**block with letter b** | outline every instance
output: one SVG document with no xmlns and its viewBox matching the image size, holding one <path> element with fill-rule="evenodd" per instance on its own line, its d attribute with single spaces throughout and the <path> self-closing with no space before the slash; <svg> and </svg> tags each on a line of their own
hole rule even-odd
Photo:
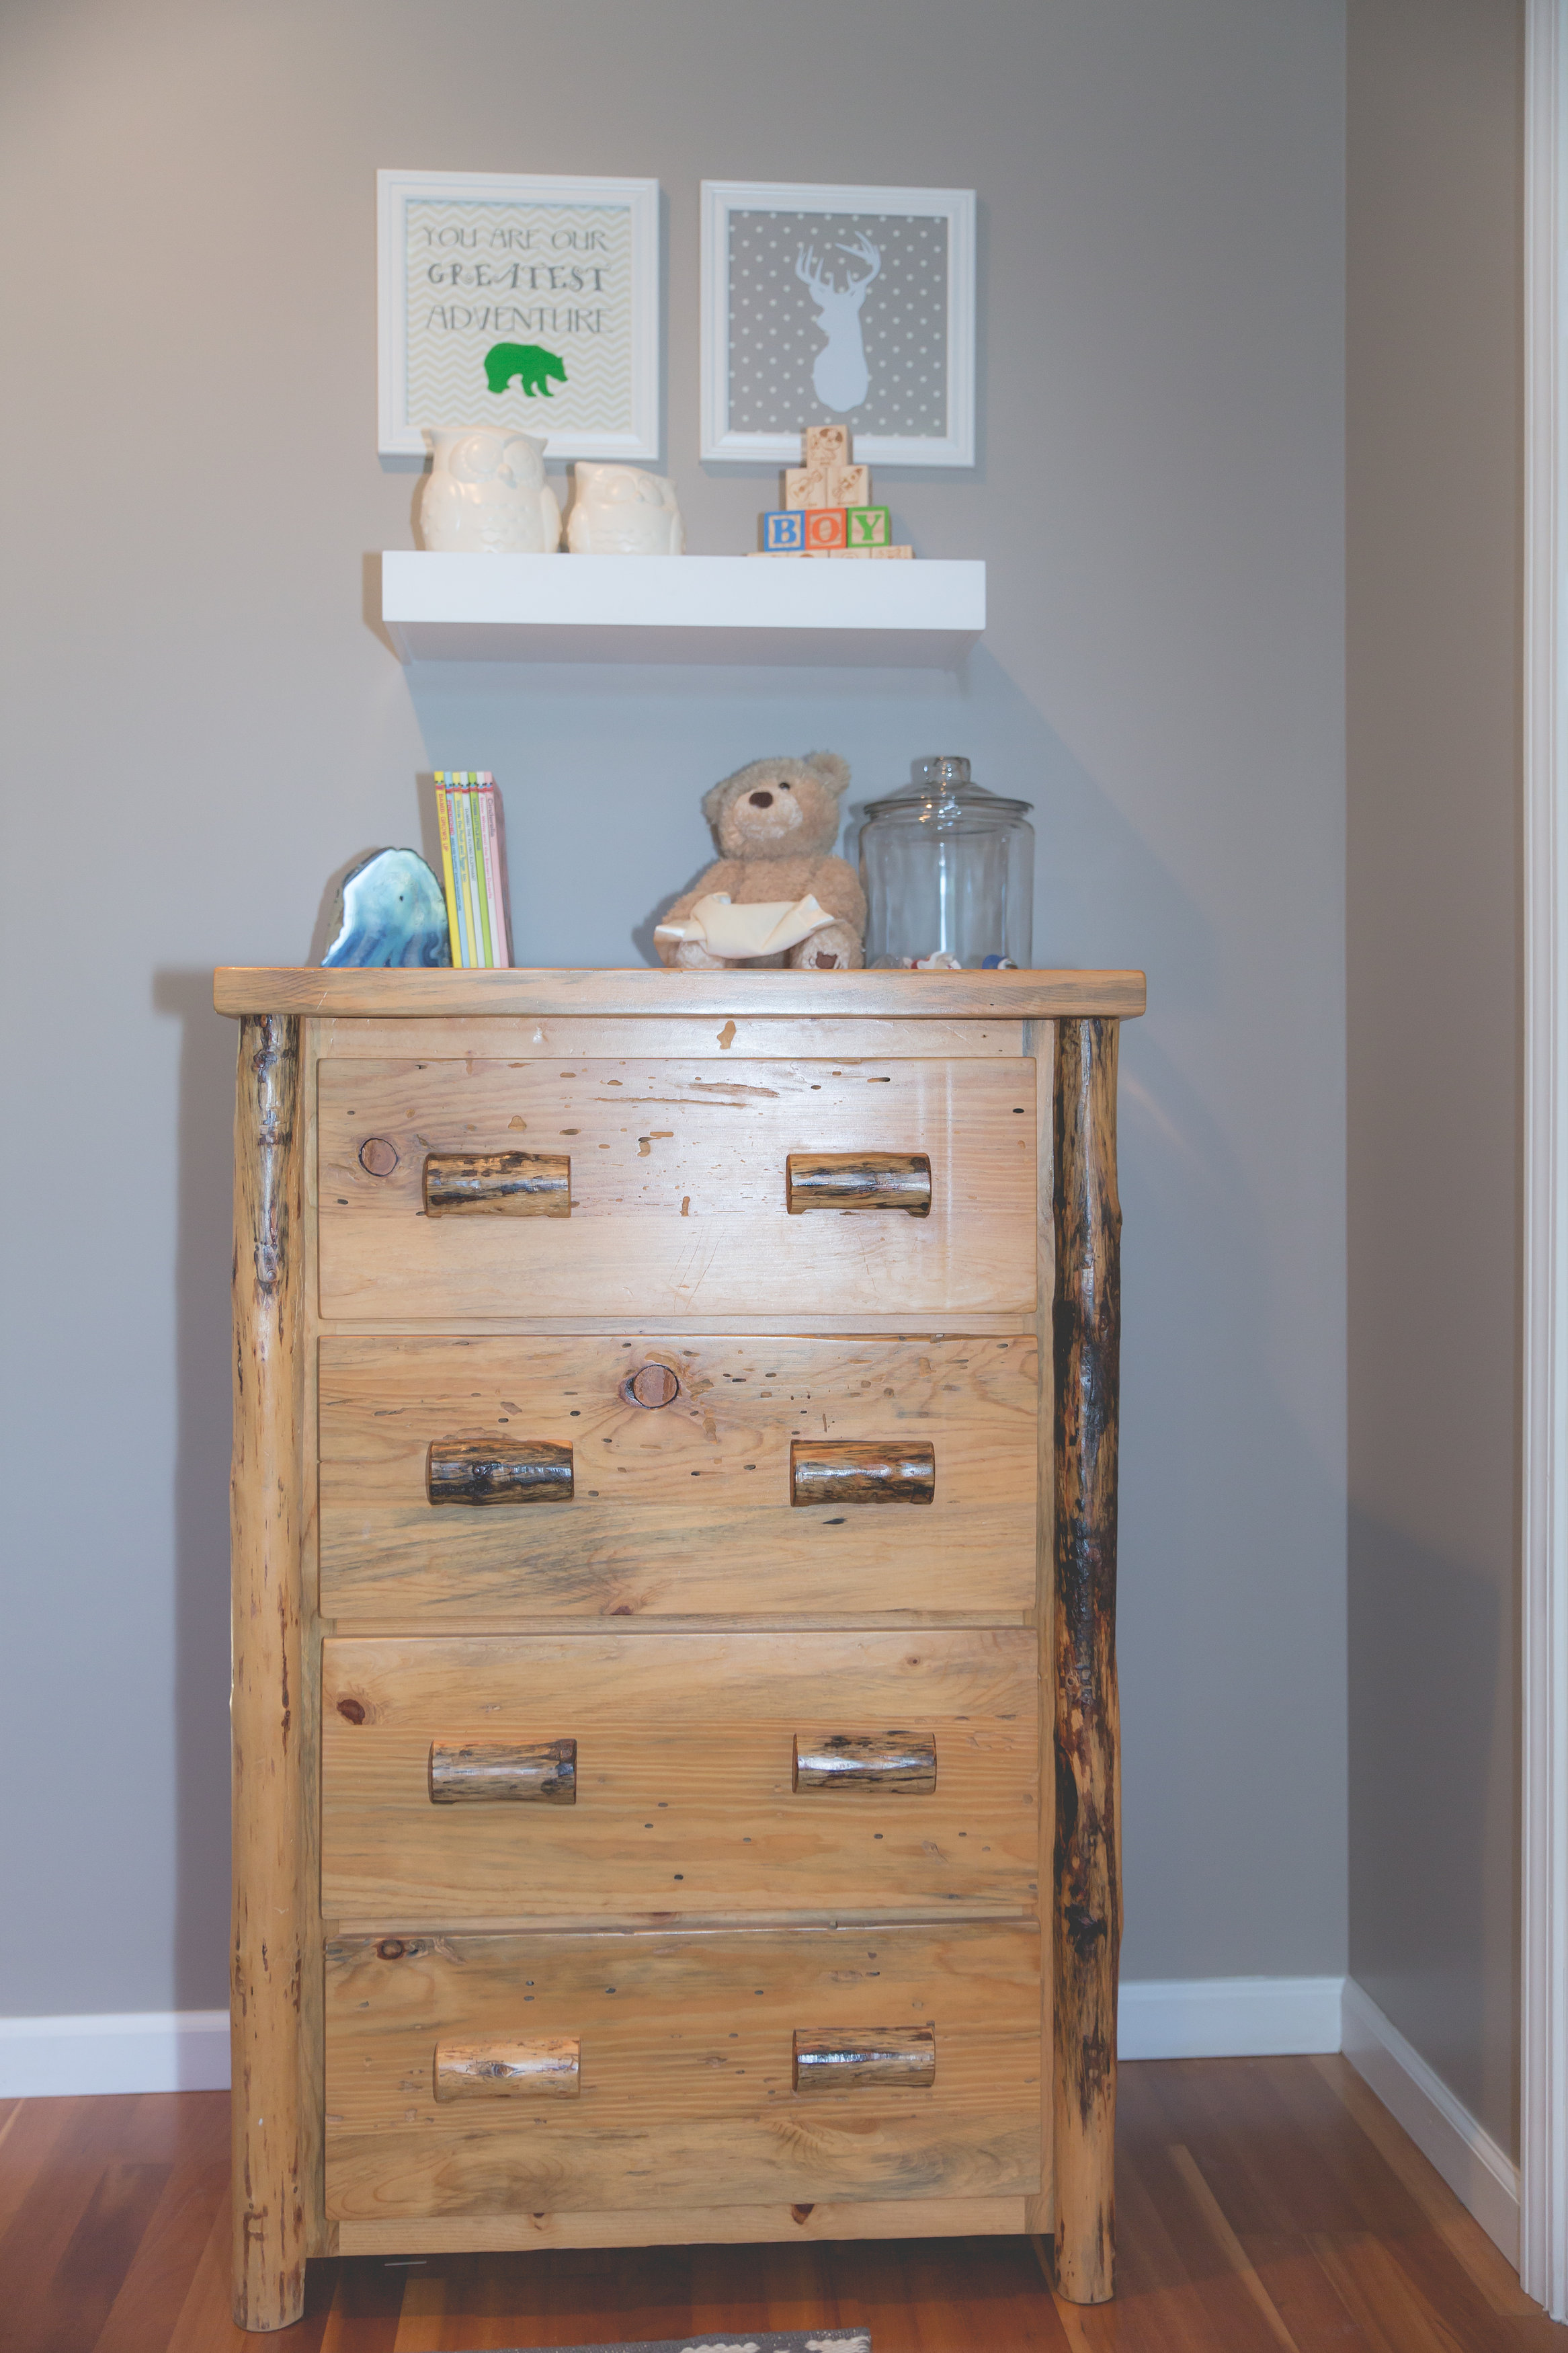
<svg viewBox="0 0 1568 2353">
<path fill-rule="evenodd" d="M 847 510 L 840 508 L 818 508 L 800 511 L 800 518 L 805 526 L 805 546 L 810 551 L 828 551 L 843 548 L 847 543 Z"/>
<path fill-rule="evenodd" d="M 868 505 L 849 508 L 846 511 L 847 527 L 846 543 L 852 547 L 878 547 L 890 544 L 890 511 L 885 506 Z"/>
<path fill-rule="evenodd" d="M 792 510 L 766 513 L 763 518 L 764 553 L 802 553 L 805 547 L 805 526 L 807 517 L 805 510 Z"/>
</svg>

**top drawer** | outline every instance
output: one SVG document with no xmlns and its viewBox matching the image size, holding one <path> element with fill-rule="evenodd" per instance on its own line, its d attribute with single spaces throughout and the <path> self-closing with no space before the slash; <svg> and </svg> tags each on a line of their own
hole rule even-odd
<svg viewBox="0 0 1568 2353">
<path fill-rule="evenodd" d="M 344 1317 L 862 1314 L 1032 1314 L 1037 1282 L 1035 1063 L 1027 1058 L 919 1062 L 576 1060 L 564 1066 L 469 1058 L 459 1060 L 324 1060 L 319 1066 L 320 1284 L 322 1313 Z M 569 1189 L 548 1198 L 552 1214 L 426 1214 L 425 1166 L 428 1156 L 521 1154 L 570 1160 Z M 930 1163 L 930 1213 L 912 1216 L 905 1206 L 837 1208 L 789 1208 L 790 1155 L 924 1155 Z"/>
</svg>

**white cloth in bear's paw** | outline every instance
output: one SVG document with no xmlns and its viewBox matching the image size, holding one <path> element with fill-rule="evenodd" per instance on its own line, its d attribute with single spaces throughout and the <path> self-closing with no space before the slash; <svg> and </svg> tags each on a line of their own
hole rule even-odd
<svg viewBox="0 0 1568 2353">
<path fill-rule="evenodd" d="M 734 904 L 727 892 L 715 892 L 699 899 L 685 918 L 656 927 L 655 939 L 699 942 L 718 958 L 744 959 L 784 952 L 837 920 L 810 894 L 795 902 Z"/>
</svg>

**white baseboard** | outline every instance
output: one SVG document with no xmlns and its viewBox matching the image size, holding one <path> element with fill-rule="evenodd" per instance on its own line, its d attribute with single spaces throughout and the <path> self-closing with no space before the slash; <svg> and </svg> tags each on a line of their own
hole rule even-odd
<svg viewBox="0 0 1568 2353">
<path fill-rule="evenodd" d="M 1519 2262 L 1520 2185 L 1516 2165 L 1359 1985 L 1348 1978 L 1344 1983 L 1342 2045 L 1346 2057 L 1514 2267 Z"/>
<path fill-rule="evenodd" d="M 1160 1981 L 1123 1981 L 1120 1989 L 1118 2052 L 1122 2061 L 1328 2053 L 1340 2050 L 1342 1977 L 1314 1978 L 1249 1978 Z"/>
<path fill-rule="evenodd" d="M 229 2019 L 226 2010 L 177 2012 L 47 2016 L 0 2019 L 0 2097 L 11 2098 L 227 2089 L 229 2083 Z"/>
</svg>

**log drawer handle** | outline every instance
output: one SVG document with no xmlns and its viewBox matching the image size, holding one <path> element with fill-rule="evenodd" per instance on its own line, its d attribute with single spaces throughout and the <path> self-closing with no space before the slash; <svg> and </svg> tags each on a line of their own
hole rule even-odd
<svg viewBox="0 0 1568 2353">
<path fill-rule="evenodd" d="M 474 2098 L 577 2098 L 580 2089 L 581 2056 L 579 2038 L 527 2038 L 502 2036 L 482 2040 L 437 2042 L 434 2055 L 434 2096 L 438 2103 Z"/>
<path fill-rule="evenodd" d="M 504 1151 L 493 1154 L 428 1154 L 424 1161 L 422 1184 L 425 1212 L 430 1218 L 474 1214 L 567 1218 L 571 1213 L 571 1155 Z"/>
<path fill-rule="evenodd" d="M 430 1505 L 512 1505 L 570 1502 L 574 1495 L 574 1458 L 571 1445 L 527 1440 L 502 1442 L 439 1440 L 429 1445 L 426 1468 L 426 1493 Z"/>
<path fill-rule="evenodd" d="M 879 1735 L 833 1734 L 794 1737 L 793 1788 L 797 1792 L 840 1791 L 923 1796 L 934 1793 L 937 1783 L 937 1759 L 934 1736 L 890 1729 Z"/>
<path fill-rule="evenodd" d="M 916 2030 L 827 2030 L 807 2032 L 797 2030 L 794 2037 L 794 2090 L 800 2094 L 816 2094 L 860 2088 L 931 2090 L 935 2082 L 935 2031 L 929 2027 Z"/>
<path fill-rule="evenodd" d="M 931 1441 L 873 1442 L 794 1440 L 791 1447 L 791 1498 L 792 1505 L 885 1504 L 931 1504 L 934 1501 L 935 1450 Z"/>
<path fill-rule="evenodd" d="M 924 1154 L 858 1153 L 795 1153 L 786 1157 L 786 1199 L 790 1216 L 815 1210 L 873 1210 L 903 1212 L 916 1218 L 927 1218 L 931 1208 L 931 1173 L 930 1156 Z"/>
<path fill-rule="evenodd" d="M 533 1744 L 472 1743 L 437 1740 L 431 1743 L 428 1767 L 430 1800 L 436 1804 L 522 1802 L 573 1806 L 576 1792 L 576 1740 L 565 1738 Z"/>
</svg>

